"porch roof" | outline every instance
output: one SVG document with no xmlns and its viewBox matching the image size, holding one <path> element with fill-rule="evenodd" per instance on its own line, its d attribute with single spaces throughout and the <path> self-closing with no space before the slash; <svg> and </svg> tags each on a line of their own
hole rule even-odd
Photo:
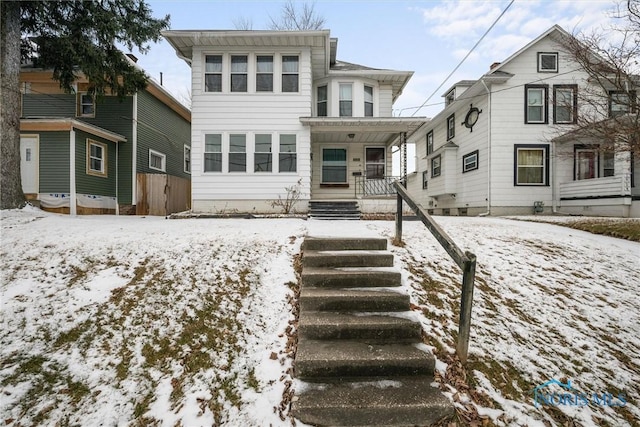
<svg viewBox="0 0 640 427">
<path fill-rule="evenodd" d="M 20 131 L 24 132 L 29 131 L 37 132 L 42 131 L 69 131 L 76 129 L 86 132 L 92 135 L 97 136 L 116 143 L 127 141 L 126 137 L 94 125 L 70 118 L 26 118 L 20 120 Z"/>
<path fill-rule="evenodd" d="M 405 132 L 410 136 L 429 119 L 425 117 L 301 117 L 300 120 L 303 125 L 310 127 L 312 135 L 323 134 L 323 142 L 358 142 L 394 144 L 399 142 L 400 133 Z"/>
</svg>

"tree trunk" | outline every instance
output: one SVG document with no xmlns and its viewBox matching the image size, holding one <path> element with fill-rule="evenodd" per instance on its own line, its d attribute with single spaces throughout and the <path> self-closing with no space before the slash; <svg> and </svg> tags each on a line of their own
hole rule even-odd
<svg viewBox="0 0 640 427">
<path fill-rule="evenodd" d="M 20 18 L 20 1 L 2 1 L 0 5 L 1 11 L 1 23 L 0 27 L 1 35 L 0 45 L 1 53 L 1 96 L 0 119 L 1 133 L 0 156 L 0 209 L 8 209 L 21 208 L 25 203 L 25 198 L 22 189 L 20 166 L 20 91 L 19 78 L 21 57 L 20 52 L 21 31 Z"/>
</svg>

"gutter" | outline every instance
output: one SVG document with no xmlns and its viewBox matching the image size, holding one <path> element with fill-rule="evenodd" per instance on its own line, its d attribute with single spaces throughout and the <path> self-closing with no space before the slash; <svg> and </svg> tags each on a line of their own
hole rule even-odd
<svg viewBox="0 0 640 427">
<path fill-rule="evenodd" d="M 487 216 L 491 214 L 491 147 L 491 106 L 492 102 L 491 97 L 491 92 L 483 78 L 479 81 L 481 81 L 486 91 L 488 96 L 487 115 L 487 122 L 488 126 L 487 133 L 487 159 L 488 163 L 487 168 L 487 211 L 478 215 L 479 216 Z"/>
</svg>

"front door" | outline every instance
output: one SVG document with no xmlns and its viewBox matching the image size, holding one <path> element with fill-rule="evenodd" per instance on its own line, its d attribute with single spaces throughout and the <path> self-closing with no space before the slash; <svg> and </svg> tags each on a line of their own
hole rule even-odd
<svg viewBox="0 0 640 427">
<path fill-rule="evenodd" d="M 23 192 L 26 194 L 35 194 L 39 192 L 39 142 L 37 136 L 21 136 L 20 144 L 21 160 L 20 166 L 21 170 L 21 176 Z"/>
<path fill-rule="evenodd" d="M 575 180 L 592 179 L 597 177 L 598 165 L 598 151 L 591 149 L 576 149 Z"/>
<path fill-rule="evenodd" d="M 386 170 L 386 156 L 385 147 L 365 147 L 365 171 L 366 175 L 365 186 L 365 195 L 383 195 L 390 194 L 389 183 L 385 180 Z"/>
</svg>

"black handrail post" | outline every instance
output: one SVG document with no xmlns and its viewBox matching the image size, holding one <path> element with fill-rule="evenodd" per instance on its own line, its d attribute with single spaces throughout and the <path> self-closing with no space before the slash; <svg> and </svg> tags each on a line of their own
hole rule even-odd
<svg viewBox="0 0 640 427">
<path fill-rule="evenodd" d="M 402 209 L 403 201 L 401 193 L 397 193 L 397 204 L 396 219 L 395 240 L 396 244 L 401 245 L 402 239 L 402 226 L 403 216 Z"/>
<path fill-rule="evenodd" d="M 472 304 L 473 300 L 474 283 L 476 264 L 476 257 L 473 253 L 465 252 L 466 258 L 463 265 L 463 275 L 460 312 L 459 329 L 457 351 L 459 357 L 462 364 L 466 364 L 470 337 L 470 331 Z"/>
</svg>

